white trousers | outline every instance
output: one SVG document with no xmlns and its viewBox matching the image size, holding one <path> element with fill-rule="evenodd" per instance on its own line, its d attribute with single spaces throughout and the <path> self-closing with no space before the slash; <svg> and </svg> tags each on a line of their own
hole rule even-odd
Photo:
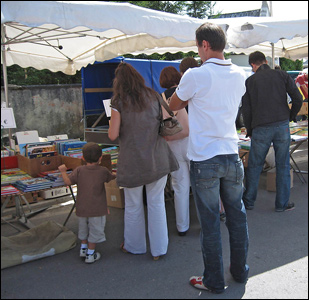
<svg viewBox="0 0 309 300">
<path fill-rule="evenodd" d="M 189 203 L 190 197 L 190 178 L 189 161 L 178 161 L 180 167 L 178 170 L 171 173 L 172 185 L 174 192 L 174 200 L 176 219 L 176 227 L 179 232 L 184 232 L 189 229 L 190 221 Z"/>
<path fill-rule="evenodd" d="M 179 169 L 171 173 L 171 179 L 172 187 L 174 191 L 174 200 L 176 219 L 176 227 L 179 232 L 184 232 L 189 229 L 190 221 L 189 203 L 190 197 L 190 162 L 187 157 L 188 137 L 180 140 L 170 141 L 168 143 L 171 149 L 176 157 L 179 164 Z"/>
<path fill-rule="evenodd" d="M 155 182 L 146 185 L 147 205 L 148 227 L 148 232 L 150 245 L 150 249 L 152 256 L 159 256 L 167 254 L 168 242 L 168 232 L 165 205 L 164 190 L 167 180 L 167 175 Z M 141 254 L 146 253 L 147 249 L 146 242 L 146 227 L 143 198 L 143 186 L 133 188 L 124 188 L 125 200 L 124 225 L 124 248 L 128 251 L 134 254 Z"/>
</svg>

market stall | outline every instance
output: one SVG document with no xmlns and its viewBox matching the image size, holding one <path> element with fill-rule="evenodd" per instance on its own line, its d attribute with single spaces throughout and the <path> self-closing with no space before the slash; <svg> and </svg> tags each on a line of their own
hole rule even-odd
<svg viewBox="0 0 309 300">
<path fill-rule="evenodd" d="M 40 70 L 48 69 L 54 72 L 61 71 L 66 74 L 72 75 L 82 68 L 97 61 L 105 61 L 127 53 L 136 54 L 143 53 L 148 54 L 155 53 L 196 51 L 195 38 L 195 31 L 200 25 L 209 20 L 204 20 L 146 9 L 126 3 L 98 2 L 43 1 L 1 1 L 1 61 L 3 65 L 6 105 L 9 106 L 6 67 L 16 64 L 24 68 L 33 67 Z M 236 18 L 232 19 L 219 19 L 210 21 L 221 26 L 227 34 L 227 52 L 248 53 L 257 50 L 263 51 L 267 56 L 282 56 L 294 59 L 308 57 L 308 20 L 282 20 L 271 18 Z M 24 215 L 19 213 L 17 218 L 22 219 Z M 21 201 L 18 196 L 19 203 L 16 209 L 20 208 Z M 68 248 L 76 241 L 73 236 L 73 242 Z M 106 88 L 101 86 L 93 88 Z"/>
<path fill-rule="evenodd" d="M 147 86 L 152 88 L 159 93 L 162 93 L 164 89 L 159 85 L 159 79 L 162 69 L 168 66 L 174 66 L 179 72 L 179 67 L 180 61 L 164 61 L 152 60 L 130 59 L 122 57 L 118 57 L 113 59 L 102 62 L 97 62 L 81 69 L 82 79 L 83 105 L 84 133 L 84 139 L 89 142 L 95 142 L 108 145 L 117 145 L 119 140 L 111 141 L 108 137 L 108 124 L 109 119 L 105 112 L 105 108 L 103 101 L 112 97 L 112 85 L 115 71 L 121 61 L 132 65 L 143 77 Z"/>
</svg>

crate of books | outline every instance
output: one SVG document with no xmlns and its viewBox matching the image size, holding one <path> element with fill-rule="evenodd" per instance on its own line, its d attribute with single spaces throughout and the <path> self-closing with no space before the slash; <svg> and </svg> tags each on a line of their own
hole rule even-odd
<svg viewBox="0 0 309 300">
<path fill-rule="evenodd" d="M 72 169 L 73 170 L 77 167 L 83 165 L 84 165 L 87 163 L 83 160 L 84 159 L 67 156 L 60 155 L 62 160 L 62 164 L 64 164 L 66 165 L 68 169 Z M 112 167 L 111 156 L 110 154 L 103 154 L 100 165 L 105 167 L 112 171 Z"/>
<path fill-rule="evenodd" d="M 25 148 L 25 156 L 31 159 L 35 158 L 48 157 L 55 156 L 58 154 L 56 150 L 56 147 L 53 141 L 48 141 L 46 142 L 41 142 L 33 143 L 29 143 L 24 146 Z"/>
<path fill-rule="evenodd" d="M 29 158 L 19 154 L 17 155 L 18 163 L 18 168 L 19 168 L 24 171 L 28 174 L 33 177 L 37 177 L 40 172 L 55 170 L 60 166 L 62 161 L 60 156 L 58 155 L 49 157 L 45 157 L 29 159 Z"/>
</svg>

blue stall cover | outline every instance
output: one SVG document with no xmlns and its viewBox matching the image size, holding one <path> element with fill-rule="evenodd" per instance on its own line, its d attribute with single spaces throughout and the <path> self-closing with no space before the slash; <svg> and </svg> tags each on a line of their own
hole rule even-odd
<svg viewBox="0 0 309 300">
<path fill-rule="evenodd" d="M 131 59 L 124 59 L 124 62 L 131 64 L 143 77 L 145 80 L 147 86 L 152 88 L 158 92 L 158 93 L 162 93 L 165 89 L 160 86 L 159 80 L 162 69 L 168 66 L 174 66 L 179 72 L 179 67 L 180 61 L 171 61 L 153 60 Z"/>
<path fill-rule="evenodd" d="M 82 79 L 83 100 L 84 110 L 84 116 L 95 114 L 101 114 L 104 110 L 104 108 L 102 100 L 112 98 L 112 92 L 98 92 L 86 93 L 84 89 L 91 88 L 112 88 L 115 71 L 119 63 L 124 62 L 131 64 L 143 77 L 147 86 L 152 88 L 161 94 L 165 89 L 160 86 L 159 79 L 162 69 L 168 66 L 174 66 L 179 72 L 179 67 L 180 61 L 161 61 L 157 60 L 131 59 L 122 57 L 118 57 L 113 59 L 102 62 L 98 62 L 81 69 Z"/>
</svg>

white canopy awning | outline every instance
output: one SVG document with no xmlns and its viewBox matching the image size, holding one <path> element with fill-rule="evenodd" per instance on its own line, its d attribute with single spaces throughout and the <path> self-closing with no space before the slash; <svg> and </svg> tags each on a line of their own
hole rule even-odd
<svg viewBox="0 0 309 300">
<path fill-rule="evenodd" d="M 268 56 L 272 56 L 272 50 L 271 43 L 274 43 L 274 55 L 277 57 L 286 57 L 294 60 L 308 57 L 308 19 L 298 20 L 283 20 L 279 18 L 265 17 L 249 18 L 233 18 L 229 19 L 229 28 L 227 33 L 228 37 L 229 49 L 234 51 L 236 53 L 240 53 L 242 52 L 248 54 L 255 51 L 260 51 Z"/>
<path fill-rule="evenodd" d="M 206 21 L 218 24 L 226 31 L 228 42 L 226 52 L 245 53 L 247 54 L 257 50 L 264 52 L 267 56 L 272 56 L 272 49 L 270 42 L 274 43 L 274 55 L 288 57 L 292 59 L 308 57 L 308 20 L 281 20 L 269 17 L 265 18 L 246 18 L 216 19 L 204 20 L 152 10 L 125 3 L 86 1 L 1 1 L 1 37 L 2 51 L 6 51 L 6 65 L 18 64 L 22 67 L 33 67 L 37 69 L 48 69 L 52 71 L 61 71 L 71 76 L 83 67 L 96 61 L 104 61 L 125 54 L 130 53 L 135 55 L 140 53 L 151 54 L 156 52 L 160 54 L 167 52 L 175 53 L 180 52 L 197 51 L 195 43 L 195 30 Z"/>
<path fill-rule="evenodd" d="M 141 39 L 145 45 L 151 39 L 156 47 L 161 47 L 162 39 L 169 37 L 180 44 L 194 41 L 196 28 L 202 24 L 203 20 L 143 8 L 126 3 L 122 3 L 87 1 L 2 1 L 1 6 L 2 42 L 5 46 L 7 65 L 17 64 L 23 67 L 31 66 L 38 69 L 48 69 L 52 71 L 61 71 L 67 74 L 73 74 L 82 67 L 97 60 L 105 60 L 125 53 L 112 52 L 105 57 L 97 58 L 94 51 L 111 43 L 116 43 L 119 39 L 128 43 L 130 50 L 125 52 L 126 53 L 140 49 Z"/>
</svg>

